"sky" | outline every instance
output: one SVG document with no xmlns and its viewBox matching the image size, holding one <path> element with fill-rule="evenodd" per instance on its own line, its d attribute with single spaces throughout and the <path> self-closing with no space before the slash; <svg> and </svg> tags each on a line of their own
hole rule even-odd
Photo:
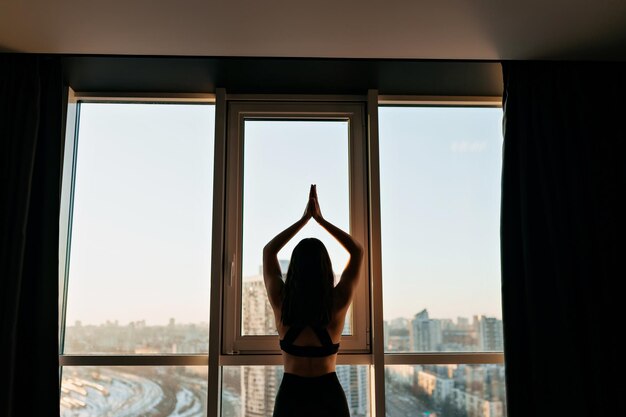
<svg viewBox="0 0 626 417">
<path fill-rule="evenodd" d="M 81 106 L 70 261 L 67 320 L 71 326 L 77 319 L 88 325 L 118 320 L 120 324 L 143 319 L 149 324 L 165 324 L 172 317 L 182 323 L 208 321 L 212 214 L 214 105 L 88 103 Z M 382 107 L 379 112 L 380 130 L 381 210 L 384 318 L 411 317 L 426 307 L 433 318 L 469 317 L 483 314 L 500 318 L 499 207 L 502 140 L 501 126 L 502 110 L 497 108 L 448 108 Z M 347 231 L 349 222 L 348 124 L 344 121 L 247 121 L 245 125 L 243 223 L 243 276 L 258 275 L 262 248 L 272 237 L 303 215 L 310 183 L 316 183 L 322 212 L 328 220 Z M 335 269 L 339 274 L 347 260 L 347 252 L 312 220 L 278 255 L 286 260 L 301 237 L 317 236 L 327 245 Z"/>
</svg>

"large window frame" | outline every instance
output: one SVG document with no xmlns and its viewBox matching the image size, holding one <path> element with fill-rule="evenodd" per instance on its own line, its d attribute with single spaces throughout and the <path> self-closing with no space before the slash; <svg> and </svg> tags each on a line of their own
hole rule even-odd
<svg viewBox="0 0 626 417">
<path fill-rule="evenodd" d="M 185 355 L 75 355 L 59 354 L 59 366 L 208 366 L 208 417 L 220 416 L 221 366 L 279 365 L 283 362 L 275 346 L 275 336 L 239 336 L 237 311 L 241 311 L 236 287 L 231 284 L 241 277 L 240 257 L 241 227 L 241 136 L 232 126 L 240 126 L 246 117 L 285 117 L 287 111 L 295 118 L 320 117 L 311 115 L 326 111 L 329 118 L 353 118 L 359 140 L 350 139 L 351 231 L 367 250 L 363 277 L 355 303 L 355 336 L 345 337 L 337 364 L 370 365 L 370 382 L 371 416 L 385 416 L 385 365 L 467 364 L 504 364 L 503 352 L 384 353 L 381 248 L 379 157 L 378 152 L 378 106 L 442 106 L 501 107 L 501 97 L 379 96 L 377 90 L 371 90 L 365 95 L 338 96 L 296 95 L 230 95 L 223 89 L 217 89 L 215 94 L 135 94 L 70 92 L 63 177 L 63 188 L 60 223 L 61 234 L 59 276 L 59 345 L 62 353 L 65 324 L 65 308 L 67 292 L 67 268 L 70 249 L 71 222 L 76 154 L 77 129 L 81 102 L 194 103 L 202 102 L 215 104 L 215 135 L 210 315 L 209 354 Z"/>
<path fill-rule="evenodd" d="M 376 96 L 376 110 L 370 113 L 375 115 L 375 121 L 370 120 L 370 127 L 374 133 L 370 132 L 370 177 L 373 199 L 371 203 L 372 209 L 372 271 L 374 275 L 375 290 L 373 294 L 374 328 L 375 334 L 381 335 L 373 345 L 373 365 L 376 370 L 375 377 L 373 414 L 377 416 L 385 415 L 385 392 L 384 370 L 387 365 L 427 365 L 504 364 L 504 352 L 433 352 L 393 353 L 384 351 L 383 322 L 382 277 L 382 258 L 380 200 L 380 179 L 378 129 L 378 108 L 384 106 L 437 107 L 502 107 L 501 97 L 477 96 L 409 96 L 390 95 L 378 96 L 375 91 L 369 93 Z"/>
<path fill-rule="evenodd" d="M 226 212 L 225 259 L 232 262 L 226 264 L 227 268 L 224 283 L 223 342 L 222 355 L 245 354 L 280 354 L 275 336 L 254 336 L 242 335 L 241 317 L 242 307 L 242 250 L 241 245 L 243 214 L 243 167 L 245 132 L 245 122 L 250 120 L 267 121 L 313 121 L 317 120 L 330 121 L 348 121 L 350 216 L 350 231 L 358 242 L 367 248 L 367 211 L 365 205 L 361 204 L 366 194 L 367 179 L 365 149 L 364 103 L 342 102 L 269 101 L 247 100 L 241 98 L 227 102 L 228 118 Z M 369 276 L 367 254 L 353 303 L 352 314 L 353 331 L 351 335 L 345 335 L 342 339 L 342 353 L 369 353 L 369 283 L 365 277 Z"/>
<path fill-rule="evenodd" d="M 59 343 L 59 366 L 128 366 L 204 366 L 208 364 L 207 355 L 199 354 L 120 355 L 114 355 L 64 354 L 64 345 L 66 322 L 67 289 L 68 285 L 71 248 L 72 220 L 74 205 L 74 195 L 79 134 L 80 112 L 82 103 L 125 103 L 148 104 L 208 104 L 215 105 L 215 95 L 204 93 L 176 94 L 150 93 L 135 93 L 77 92 L 69 87 L 68 92 L 68 109 L 66 123 L 66 136 L 63 159 L 62 190 L 59 222 L 60 226 L 59 231 L 60 238 L 59 253 L 59 325 L 58 329 Z"/>
</svg>

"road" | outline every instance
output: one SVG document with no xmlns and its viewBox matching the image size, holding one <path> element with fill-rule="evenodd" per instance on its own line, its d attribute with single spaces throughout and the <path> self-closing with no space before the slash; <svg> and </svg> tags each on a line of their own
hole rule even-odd
<svg viewBox="0 0 626 417">
<path fill-rule="evenodd" d="M 401 387 L 396 384 L 388 384 L 386 388 L 386 417 L 424 417 L 424 413 L 429 411 L 422 406 L 418 400 L 410 391 L 408 387 Z"/>
</svg>

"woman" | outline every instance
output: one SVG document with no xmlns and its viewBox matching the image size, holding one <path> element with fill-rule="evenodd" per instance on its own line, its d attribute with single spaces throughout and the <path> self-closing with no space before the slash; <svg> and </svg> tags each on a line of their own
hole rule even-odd
<svg viewBox="0 0 626 417">
<path fill-rule="evenodd" d="M 323 218 L 318 202 L 316 188 L 313 184 L 310 189 L 309 200 L 302 218 L 273 238 L 265 247 L 263 253 L 263 272 L 265 285 L 274 314 L 282 352 L 285 372 L 276 398 L 274 417 L 310 416 L 349 417 L 349 411 L 345 395 L 335 372 L 337 353 L 347 311 L 351 303 L 358 281 L 363 254 L 362 248 L 352 237 Z M 293 250 L 285 282 L 283 283 L 277 255 L 280 250 L 312 217 L 350 253 L 350 258 L 336 286 L 328 252 L 322 242 L 313 238 L 303 239 Z"/>
</svg>

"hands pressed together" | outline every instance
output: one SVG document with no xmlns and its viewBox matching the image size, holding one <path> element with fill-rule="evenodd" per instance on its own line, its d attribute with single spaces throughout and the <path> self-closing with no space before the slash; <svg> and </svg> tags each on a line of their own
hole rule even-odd
<svg viewBox="0 0 626 417">
<path fill-rule="evenodd" d="M 309 199 L 303 215 L 303 219 L 307 221 L 312 218 L 318 222 L 321 222 L 323 219 L 320 208 L 317 195 L 316 185 L 312 184 L 310 188 Z"/>
</svg>

